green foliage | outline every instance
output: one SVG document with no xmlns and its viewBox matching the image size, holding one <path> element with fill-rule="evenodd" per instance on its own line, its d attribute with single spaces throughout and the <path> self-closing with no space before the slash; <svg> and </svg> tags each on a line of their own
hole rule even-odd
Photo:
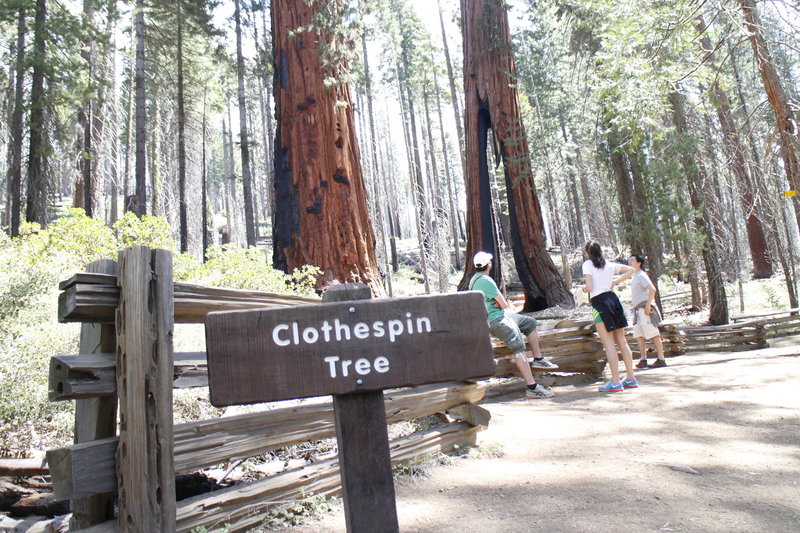
<svg viewBox="0 0 800 533">
<path fill-rule="evenodd" d="M 177 250 L 175 242 L 170 235 L 170 226 L 165 218 L 146 215 L 140 218 L 131 212 L 127 212 L 123 217 L 114 224 L 113 228 L 117 238 L 117 249 L 124 249 L 134 245 L 141 245 L 173 251 Z"/>
<path fill-rule="evenodd" d="M 275 292 L 286 292 L 308 296 L 313 295 L 317 277 L 322 274 L 320 269 L 307 265 L 289 274 L 273 269 L 268 263 L 265 250 L 254 248 L 242 249 L 232 245 L 225 245 L 221 247 L 212 247 L 207 250 L 207 262 L 202 265 L 198 263 L 194 269 L 189 268 L 179 274 L 176 269 L 176 279 L 184 279 L 205 285 Z"/>
<path fill-rule="evenodd" d="M 66 444 L 72 437 L 72 402 L 49 402 L 46 395 L 50 357 L 77 353 L 79 325 L 57 323 L 58 282 L 84 269 L 89 262 L 104 258 L 116 259 L 117 251 L 135 244 L 175 250 L 167 222 L 162 218 L 146 216 L 141 219 L 128 213 L 112 229 L 84 215 L 82 210 L 72 209 L 45 230 L 30 224 L 22 224 L 20 237 L 12 239 L 0 233 L 0 384 L 0 427 L 0 453 L 24 453 L 33 448 L 45 449 Z M 174 254 L 174 274 L 176 280 L 211 285 L 309 295 L 313 294 L 318 268 L 306 267 L 287 275 L 270 267 L 262 250 L 227 247 L 210 250 L 210 261 L 204 265 L 187 254 Z M 192 418 L 192 394 L 178 397 L 177 407 Z"/>
<path fill-rule="evenodd" d="M 325 495 L 315 495 L 311 493 L 305 495 L 301 492 L 300 499 L 286 506 L 281 507 L 270 512 L 264 516 L 261 527 L 252 531 L 276 531 L 284 529 L 288 527 L 300 525 L 308 518 L 322 513 L 329 512 L 332 508 L 330 501 Z"/>
</svg>

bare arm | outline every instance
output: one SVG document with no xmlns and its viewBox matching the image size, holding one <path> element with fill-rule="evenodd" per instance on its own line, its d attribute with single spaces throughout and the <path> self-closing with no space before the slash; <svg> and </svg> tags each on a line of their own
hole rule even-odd
<svg viewBox="0 0 800 533">
<path fill-rule="evenodd" d="M 624 282 L 631 278 L 635 274 L 635 269 L 629 266 L 622 265 L 620 271 L 624 273 L 612 281 L 612 289 L 617 285 L 619 285 Z"/>
<path fill-rule="evenodd" d="M 500 309 L 506 309 L 510 307 L 509 303 L 508 302 L 504 297 L 502 294 L 499 294 L 494 297 L 495 302 L 494 302 L 493 306 L 497 308 Z"/>
<path fill-rule="evenodd" d="M 654 302 L 656 291 L 655 287 L 651 284 L 648 288 L 648 299 L 644 309 L 646 315 L 651 315 L 651 308 Z"/>
<path fill-rule="evenodd" d="M 583 288 L 582 287 L 583 292 L 587 293 L 591 292 L 593 288 L 593 284 L 592 277 L 590 274 L 584 274 L 584 278 L 585 284 Z"/>
</svg>

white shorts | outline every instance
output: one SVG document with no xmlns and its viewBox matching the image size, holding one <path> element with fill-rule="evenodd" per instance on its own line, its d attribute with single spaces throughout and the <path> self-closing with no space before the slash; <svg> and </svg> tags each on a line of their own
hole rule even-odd
<svg viewBox="0 0 800 533">
<path fill-rule="evenodd" d="M 641 338 L 650 339 L 660 335 L 660 332 L 658 328 L 652 324 L 649 316 L 645 313 L 644 308 L 635 309 L 636 317 L 635 323 L 633 330 L 633 338 Z"/>
</svg>

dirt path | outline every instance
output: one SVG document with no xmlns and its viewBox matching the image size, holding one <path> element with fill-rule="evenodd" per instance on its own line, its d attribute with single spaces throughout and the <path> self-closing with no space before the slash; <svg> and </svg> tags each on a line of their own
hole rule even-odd
<svg viewBox="0 0 800 533">
<path fill-rule="evenodd" d="M 701 353 L 669 359 L 670 367 L 640 372 L 640 389 L 610 394 L 597 393 L 594 386 L 559 387 L 554 400 L 526 400 L 516 397 L 484 404 L 494 415 L 490 427 L 478 438 L 482 446 L 503 449 L 503 457 L 456 460 L 452 465 L 432 468 L 429 477 L 403 480 L 396 486 L 400 529 L 404 532 L 439 532 L 612 531 L 642 532 L 651 531 L 715 532 L 745 531 L 800 532 L 800 337 L 775 340 L 770 349 L 726 354 Z M 341 508 L 288 531 L 295 533 L 345 532 L 343 512 Z M 687 466 L 699 474 L 685 472 Z"/>
</svg>

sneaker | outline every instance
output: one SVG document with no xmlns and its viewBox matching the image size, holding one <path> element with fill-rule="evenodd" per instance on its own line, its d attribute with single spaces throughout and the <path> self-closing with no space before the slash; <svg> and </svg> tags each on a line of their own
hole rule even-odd
<svg viewBox="0 0 800 533">
<path fill-rule="evenodd" d="M 532 390 L 526 387 L 526 398 L 533 399 L 549 398 L 554 396 L 554 392 L 551 390 L 541 385 L 537 385 L 536 389 Z"/>
<path fill-rule="evenodd" d="M 624 388 L 636 388 L 638 387 L 638 383 L 636 379 L 634 378 L 630 378 L 632 379 L 624 379 L 621 383 Z"/>
<path fill-rule="evenodd" d="M 646 368 L 649 366 L 646 358 L 641 358 L 637 364 L 636 363 L 636 367 L 641 369 Z"/>
<path fill-rule="evenodd" d="M 613 384 L 611 381 L 607 381 L 606 383 L 598 388 L 598 392 L 623 392 L 623 387 L 622 383 Z"/>
<path fill-rule="evenodd" d="M 651 368 L 655 368 L 666 367 L 667 365 L 665 360 L 663 359 L 658 359 L 648 366 Z"/>
<path fill-rule="evenodd" d="M 555 369 L 559 368 L 557 364 L 552 363 L 549 359 L 543 358 L 538 360 L 534 359 L 531 365 L 532 368 L 547 369 Z"/>
</svg>

